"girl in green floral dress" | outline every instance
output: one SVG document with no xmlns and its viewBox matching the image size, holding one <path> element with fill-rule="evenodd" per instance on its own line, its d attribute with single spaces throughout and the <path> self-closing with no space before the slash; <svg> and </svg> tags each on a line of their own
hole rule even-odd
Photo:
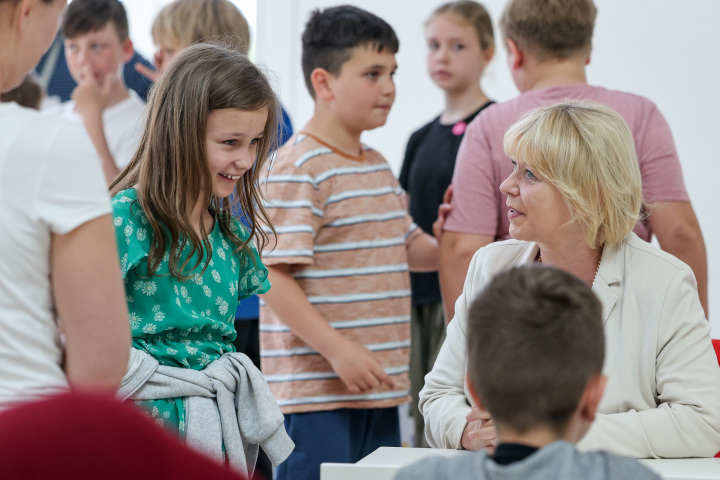
<svg viewBox="0 0 720 480">
<path fill-rule="evenodd" d="M 185 50 L 174 60 L 156 84 L 150 96 L 144 134 L 134 158 L 111 187 L 114 220 L 122 274 L 124 278 L 134 347 L 150 354 L 162 365 L 201 370 L 225 353 L 234 351 L 234 313 L 240 299 L 269 290 L 270 284 L 252 239 L 259 238 L 264 246 L 268 239 L 256 225 L 269 222 L 263 209 L 258 185 L 260 168 L 276 144 L 278 102 L 266 78 L 244 55 L 233 49 L 200 43 Z M 176 431 L 183 437 L 185 432 L 185 397 L 138 401 L 158 423 Z M 231 214 L 230 196 L 240 205 L 251 226 L 248 231 Z"/>
</svg>

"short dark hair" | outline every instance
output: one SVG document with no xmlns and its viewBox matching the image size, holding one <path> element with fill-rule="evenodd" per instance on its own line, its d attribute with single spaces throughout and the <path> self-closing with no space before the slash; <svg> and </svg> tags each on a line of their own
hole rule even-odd
<svg viewBox="0 0 720 480">
<path fill-rule="evenodd" d="M 602 371 L 605 345 L 601 303 L 589 287 L 582 280 L 562 270 L 540 266 L 526 266 L 512 269 L 496 276 L 472 303 L 468 315 L 468 368 L 470 381 L 497 425 L 511 429 L 520 434 L 537 427 L 548 427 L 558 434 L 563 434 L 590 379 Z"/>
<path fill-rule="evenodd" d="M 125 9 L 122 3 L 118 0 L 73 0 L 68 6 L 63 16 L 61 30 L 66 39 L 72 39 L 84 34 L 96 31 L 103 28 L 106 24 L 110 22 L 114 25 L 120 40 L 122 42 L 129 38 L 129 30 L 127 17 Z"/>
<path fill-rule="evenodd" d="M 321 67 L 333 75 L 338 75 L 343 64 L 351 58 L 353 49 L 358 46 L 367 46 L 376 49 L 379 53 L 386 49 L 394 54 L 399 51 L 399 41 L 392 27 L 386 22 L 372 13 L 353 6 L 343 5 L 322 10 L 317 9 L 312 12 L 302 35 L 302 66 L 306 84 L 311 96 L 315 99 L 315 94 L 310 77 L 313 70 Z"/>
</svg>

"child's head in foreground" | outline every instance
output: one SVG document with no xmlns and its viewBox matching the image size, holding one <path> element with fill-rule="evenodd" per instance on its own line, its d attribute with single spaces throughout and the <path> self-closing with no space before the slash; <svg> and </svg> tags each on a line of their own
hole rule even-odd
<svg viewBox="0 0 720 480">
<path fill-rule="evenodd" d="M 248 22 L 239 9 L 228 0 L 177 0 L 164 6 L 154 20 L 151 31 L 154 42 L 159 50 L 156 58 L 158 69 L 163 70 L 168 64 L 179 52 L 193 44 L 201 41 L 210 39 L 219 40 L 229 44 L 237 44 L 237 48 L 247 55 L 250 45 L 250 34 Z"/>
<path fill-rule="evenodd" d="M 564 60 L 576 56 L 583 60 L 589 57 L 592 45 L 592 37 L 597 10 L 592 0 L 510 0 L 501 16 L 500 25 L 504 42 L 511 41 L 522 51 L 535 57 L 538 61 L 555 60 Z"/>
<path fill-rule="evenodd" d="M 386 22 L 370 12 L 351 6 L 339 6 L 312 12 L 302 35 L 302 67 L 307 88 L 317 105 L 320 101 L 331 106 L 337 119 L 354 129 L 367 130 L 384 124 L 395 97 L 393 76 L 396 69 L 395 55 L 399 48 L 399 41 L 392 27 Z"/>
<path fill-rule="evenodd" d="M 494 33 L 491 19 L 486 9 L 481 4 L 471 0 L 460 0 L 443 4 L 435 10 L 425 24 L 428 49 L 427 65 L 430 76 L 437 85 L 444 90 L 453 91 L 464 91 L 472 84 L 477 84 L 485 67 L 494 55 Z"/>
<path fill-rule="evenodd" d="M 122 78 L 122 66 L 133 57 L 133 47 L 129 37 L 128 21 L 124 5 L 118 0 L 73 0 L 68 6 L 63 16 L 61 30 L 65 39 L 64 43 L 66 59 L 71 76 L 78 83 L 88 75 L 99 81 L 113 75 Z"/>
<path fill-rule="evenodd" d="M 170 272 L 180 280 L 188 270 L 177 264 L 180 252 L 176 248 L 184 236 L 198 250 L 208 241 L 203 225 L 197 235 L 193 212 L 212 212 L 222 228 L 238 247 L 251 251 L 230 228 L 231 215 L 228 197 L 237 189 L 234 199 L 240 203 L 251 227 L 251 237 L 257 234 L 266 242 L 266 237 L 258 227 L 260 220 L 270 224 L 263 208 L 258 185 L 260 171 L 269 153 L 277 144 L 279 103 L 266 76 L 241 51 L 216 45 L 199 43 L 186 49 L 168 66 L 167 75 L 162 75 L 151 90 L 145 127 L 137 152 L 128 166 L 111 186 L 112 196 L 127 188 L 136 188 L 140 202 L 153 229 L 154 237 L 149 256 L 149 269 L 154 273 L 166 250 L 166 243 L 171 243 Z"/>
<path fill-rule="evenodd" d="M 547 432 L 555 438 L 576 442 L 585 434 L 591 423 L 604 389 L 605 377 L 601 374 L 604 358 L 604 335 L 601 303 L 588 286 L 578 278 L 564 271 L 547 267 L 533 266 L 515 268 L 497 275 L 472 303 L 468 316 L 468 375 L 472 394 L 479 406 L 491 413 L 501 442 L 510 435 L 514 437 L 538 431 Z"/>
</svg>

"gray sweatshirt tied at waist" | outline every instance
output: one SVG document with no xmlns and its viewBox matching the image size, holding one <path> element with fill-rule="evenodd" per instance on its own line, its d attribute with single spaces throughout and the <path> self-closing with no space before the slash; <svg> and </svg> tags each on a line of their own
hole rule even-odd
<svg viewBox="0 0 720 480">
<path fill-rule="evenodd" d="M 186 443 L 219 461 L 223 460 L 223 445 L 231 467 L 251 478 L 260 445 L 275 466 L 284 461 L 294 449 L 294 444 L 284 429 L 284 418 L 263 376 L 246 355 L 239 353 L 227 353 L 211 363 L 202 371 L 160 365 L 157 360 L 144 351 L 132 348 L 128 368 L 118 393 L 120 399 L 150 400 L 180 397 L 186 397 Z"/>
</svg>

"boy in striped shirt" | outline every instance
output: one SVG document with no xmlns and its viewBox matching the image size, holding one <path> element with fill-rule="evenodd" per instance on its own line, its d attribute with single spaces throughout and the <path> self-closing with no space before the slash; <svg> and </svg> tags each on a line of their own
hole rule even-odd
<svg viewBox="0 0 720 480">
<path fill-rule="evenodd" d="M 394 75 L 399 42 L 392 28 L 381 19 L 357 7 L 343 6 L 314 11 L 303 34 L 303 69 L 307 86 L 315 102 L 315 113 L 306 126 L 280 149 L 265 181 L 266 207 L 278 236 L 273 249 L 264 252 L 263 261 L 268 266 L 273 289 L 264 295 L 260 313 L 262 366 L 270 387 L 286 416 L 285 425 L 297 448 L 277 470 L 277 479 L 318 479 L 321 462 L 355 462 L 381 446 L 400 446 L 397 406 L 409 400 L 408 360 L 410 343 L 410 287 L 408 271 L 433 271 L 437 269 L 437 242 L 415 226 L 407 213 L 401 188 L 381 154 L 360 144 L 361 132 L 384 125 L 395 96 Z"/>
</svg>

